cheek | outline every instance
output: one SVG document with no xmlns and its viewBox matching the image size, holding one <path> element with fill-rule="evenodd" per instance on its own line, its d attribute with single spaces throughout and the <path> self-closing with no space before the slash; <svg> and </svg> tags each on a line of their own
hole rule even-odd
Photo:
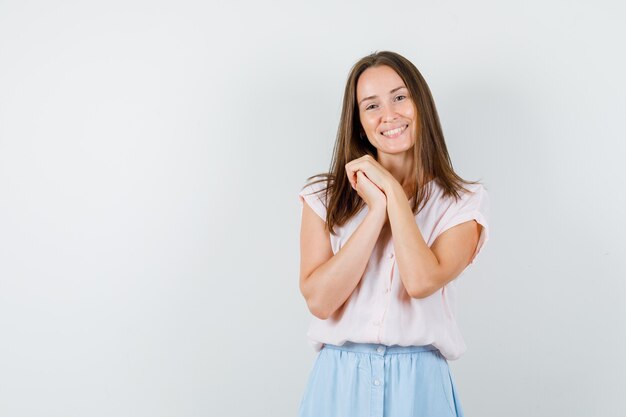
<svg viewBox="0 0 626 417">
<path fill-rule="evenodd" d="M 366 131 L 374 130 L 376 126 L 375 125 L 371 118 L 361 116 L 360 119 L 361 124 Z"/>
<path fill-rule="evenodd" d="M 406 102 L 403 109 L 403 113 L 408 117 L 414 120 L 414 122 L 416 118 L 415 115 L 416 114 L 415 109 L 413 103 L 409 102 Z"/>
</svg>

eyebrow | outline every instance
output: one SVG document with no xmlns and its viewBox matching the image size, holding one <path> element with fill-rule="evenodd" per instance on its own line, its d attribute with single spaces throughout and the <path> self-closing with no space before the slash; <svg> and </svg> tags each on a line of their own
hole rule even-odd
<svg viewBox="0 0 626 417">
<path fill-rule="evenodd" d="M 359 103 L 359 105 L 363 103 L 365 101 L 371 99 L 377 98 L 379 96 L 374 95 L 372 96 L 366 97 L 362 99 Z M 392 94 L 397 91 L 403 88 L 407 88 L 404 86 L 400 86 L 391 90 L 389 93 Z"/>
</svg>

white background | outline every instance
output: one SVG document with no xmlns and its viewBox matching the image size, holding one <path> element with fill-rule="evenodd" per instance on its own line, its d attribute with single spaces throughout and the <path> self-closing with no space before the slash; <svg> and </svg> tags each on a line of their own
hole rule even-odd
<svg viewBox="0 0 626 417">
<path fill-rule="evenodd" d="M 300 205 L 296 196 L 308 176 L 329 169 L 345 81 L 351 66 L 363 55 L 386 49 L 403 54 L 421 70 L 433 93 L 455 169 L 464 178 L 484 181 L 492 201 L 491 238 L 480 259 L 459 281 L 459 322 L 469 350 L 450 364 L 467 417 L 587 416 L 618 417 L 623 411 L 626 335 L 626 282 L 624 128 L 625 101 L 624 6 L 618 1 L 480 1 L 340 2 L 40 1 L 0 1 L 0 415 L 4 417 L 139 416 L 295 416 L 315 355 L 305 337 L 310 315 L 298 290 Z"/>
</svg>

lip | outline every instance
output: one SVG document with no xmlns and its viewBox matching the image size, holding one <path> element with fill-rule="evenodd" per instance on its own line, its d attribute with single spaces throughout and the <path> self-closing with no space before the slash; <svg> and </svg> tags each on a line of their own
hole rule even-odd
<svg viewBox="0 0 626 417">
<path fill-rule="evenodd" d="M 404 124 L 389 129 L 385 129 L 385 130 L 380 132 L 380 134 L 386 138 L 391 139 L 397 138 L 397 137 L 401 136 L 405 132 L 408 127 L 408 124 Z M 400 128 L 404 127 L 404 129 L 400 132 L 395 135 L 391 136 L 387 136 L 382 133 L 384 132 Z"/>
</svg>

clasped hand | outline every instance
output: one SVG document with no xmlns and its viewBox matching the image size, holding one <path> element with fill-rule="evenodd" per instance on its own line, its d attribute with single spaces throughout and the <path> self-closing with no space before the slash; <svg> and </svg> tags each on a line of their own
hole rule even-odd
<svg viewBox="0 0 626 417">
<path fill-rule="evenodd" d="M 393 181 L 398 182 L 378 161 L 368 154 L 347 163 L 345 167 L 347 176 L 352 188 L 356 190 L 359 196 L 363 199 L 370 209 L 379 207 L 386 210 L 387 200 L 386 194 L 389 191 Z"/>
</svg>

